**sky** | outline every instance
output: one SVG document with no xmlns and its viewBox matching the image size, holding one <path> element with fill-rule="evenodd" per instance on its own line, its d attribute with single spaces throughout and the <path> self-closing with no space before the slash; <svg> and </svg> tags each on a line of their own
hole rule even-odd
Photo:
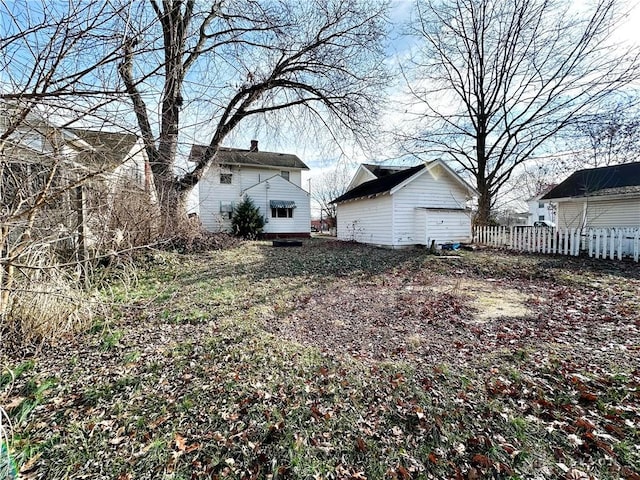
<svg viewBox="0 0 640 480">
<path fill-rule="evenodd" d="M 347 162 L 355 172 L 356 165 L 364 162 L 373 163 L 383 162 L 390 163 L 398 162 L 387 137 L 382 136 L 378 139 L 376 151 L 366 151 L 353 144 L 342 144 L 340 148 L 325 135 L 294 135 L 289 132 L 281 131 L 276 135 L 274 131 L 279 130 L 277 124 L 261 127 L 245 123 L 240 125 L 223 143 L 227 146 L 247 149 L 252 139 L 258 140 L 261 150 L 282 152 L 296 154 L 310 167 L 310 172 L 304 172 L 302 186 L 313 189 L 324 170 L 331 169 L 336 161 Z M 391 0 L 391 8 L 389 18 L 393 26 L 389 33 L 387 53 L 389 65 L 397 64 L 416 46 L 416 42 L 402 35 L 402 26 L 407 22 L 414 5 L 414 0 Z M 631 10 L 627 21 L 614 32 L 614 36 L 621 42 L 631 42 L 640 46 L 640 1 L 634 0 L 628 3 Z M 400 116 L 390 108 L 381 116 L 381 125 L 392 126 L 398 123 Z M 390 105 L 398 104 L 398 100 L 403 98 L 402 85 L 400 80 L 389 92 L 391 99 Z M 573 0 L 575 7 L 579 8 L 593 0 Z M 11 6 L 11 0 L 0 0 L 7 9 Z M 0 88 L 7 83 L 2 81 L 3 72 L 0 68 Z M 185 137 L 185 146 L 194 139 Z M 1 26 L 7 24 L 0 22 Z"/>
<path fill-rule="evenodd" d="M 415 42 L 402 35 L 402 26 L 409 18 L 414 4 L 414 0 L 392 0 L 391 5 L 390 19 L 394 25 L 390 35 L 390 41 L 388 51 L 390 62 L 399 62 L 402 57 L 408 55 L 411 49 L 415 47 Z M 310 180 L 311 188 L 320 181 L 323 172 L 332 168 L 334 159 L 322 152 L 307 150 L 302 146 L 291 144 L 290 149 L 291 153 L 297 153 L 311 168 L 310 172 L 305 172 L 302 183 L 306 186 Z M 627 6 L 628 13 L 613 35 L 613 39 L 618 42 L 640 45 L 640 1 L 630 0 Z M 374 163 L 383 162 L 389 164 L 398 163 L 393 154 L 369 157 L 366 152 L 355 151 L 349 160 L 353 163 L 352 167 L 354 174 L 358 163 Z M 392 124 L 398 122 L 399 117 L 393 112 L 389 111 L 383 114 L 383 124 Z M 574 0 L 575 8 L 581 8 L 593 1 L 587 0 Z M 390 95 L 403 99 L 403 92 L 393 91 Z M 316 205 L 312 215 L 318 215 L 318 206 Z M 515 203 L 513 207 L 517 209 L 523 206 Z"/>
</svg>

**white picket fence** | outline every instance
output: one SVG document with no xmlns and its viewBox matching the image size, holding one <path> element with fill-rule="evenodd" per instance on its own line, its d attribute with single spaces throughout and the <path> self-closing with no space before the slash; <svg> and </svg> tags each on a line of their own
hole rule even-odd
<svg viewBox="0 0 640 480">
<path fill-rule="evenodd" d="M 547 254 L 556 254 L 576 256 L 585 251 L 590 257 L 616 259 L 620 260 L 624 257 L 630 257 L 636 262 L 640 261 L 640 228 L 574 229 L 553 229 L 541 227 L 498 227 L 474 227 L 473 242 L 479 244 L 498 247 L 504 247 L 519 251 Z"/>
</svg>

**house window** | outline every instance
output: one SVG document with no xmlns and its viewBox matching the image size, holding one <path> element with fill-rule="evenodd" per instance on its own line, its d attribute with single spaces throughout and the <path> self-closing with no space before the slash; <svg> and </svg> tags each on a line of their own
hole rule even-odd
<svg viewBox="0 0 640 480">
<path fill-rule="evenodd" d="M 290 172 L 288 171 L 281 171 L 280 173 L 281 177 L 288 181 L 290 180 Z"/>
<path fill-rule="evenodd" d="M 292 218 L 293 216 L 293 208 L 271 208 L 271 217 L 274 218 Z"/>
<path fill-rule="evenodd" d="M 543 221 L 545 220 L 545 216 L 543 215 L 539 215 L 539 221 Z"/>
<path fill-rule="evenodd" d="M 232 184 L 232 174 L 228 173 L 221 173 L 220 176 L 220 184 Z"/>
<path fill-rule="evenodd" d="M 539 201 L 538 206 L 540 208 L 544 208 L 545 206 L 545 202 Z"/>
<path fill-rule="evenodd" d="M 220 208 L 220 212 L 222 217 L 226 219 L 232 219 L 234 207 L 234 203 L 221 203 Z"/>
<path fill-rule="evenodd" d="M 293 218 L 293 211 L 296 206 L 294 201 L 288 200 L 270 200 L 271 216 L 273 218 Z"/>
</svg>

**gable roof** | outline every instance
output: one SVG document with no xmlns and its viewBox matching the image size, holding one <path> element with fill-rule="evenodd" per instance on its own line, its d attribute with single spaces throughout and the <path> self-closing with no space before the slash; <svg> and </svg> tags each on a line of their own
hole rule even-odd
<svg viewBox="0 0 640 480">
<path fill-rule="evenodd" d="M 288 189 L 292 187 L 298 190 L 303 192 L 308 195 L 309 193 L 300 186 L 295 184 L 289 180 L 285 179 L 281 175 L 276 173 L 270 177 L 263 180 L 244 189 L 242 192 L 243 195 L 250 190 L 262 185 L 269 185 L 268 181 L 269 182 L 279 182 L 286 186 L 284 187 Z"/>
<path fill-rule="evenodd" d="M 640 162 L 630 163 L 582 170 L 576 171 L 565 180 L 542 197 L 541 200 L 545 200 L 575 197 L 599 196 L 632 193 L 640 193 Z"/>
<path fill-rule="evenodd" d="M 257 166 L 269 168 L 289 168 L 305 170 L 310 170 L 296 155 L 282 153 L 257 151 L 225 147 L 219 147 L 216 157 L 216 163 L 246 166 Z M 204 155 L 207 148 L 205 145 L 193 145 L 190 153 L 189 160 L 195 162 Z"/>
<path fill-rule="evenodd" d="M 389 191 L 401 183 L 410 178 L 422 169 L 426 168 L 425 163 L 412 167 L 382 176 L 378 178 L 361 184 L 335 199 L 330 203 L 338 203 L 353 199 L 384 193 Z"/>
</svg>

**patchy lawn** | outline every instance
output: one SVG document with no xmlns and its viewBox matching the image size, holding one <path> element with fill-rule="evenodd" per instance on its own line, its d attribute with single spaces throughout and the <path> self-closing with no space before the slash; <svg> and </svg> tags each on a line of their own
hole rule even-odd
<svg viewBox="0 0 640 480">
<path fill-rule="evenodd" d="M 158 254 L 149 259 L 133 287 L 115 281 L 111 293 L 117 298 L 116 315 L 97 324 L 87 333 L 24 359 L 4 349 L 0 402 L 8 412 L 14 428 L 9 452 L 21 478 L 189 479 L 208 478 L 338 478 L 342 479 L 493 478 L 640 479 L 640 265 L 546 256 L 519 256 L 493 251 L 465 253 L 456 258 L 432 257 L 420 250 L 392 251 L 315 239 L 298 248 L 271 248 L 268 243 L 250 243 L 225 251 L 194 255 Z"/>
</svg>

